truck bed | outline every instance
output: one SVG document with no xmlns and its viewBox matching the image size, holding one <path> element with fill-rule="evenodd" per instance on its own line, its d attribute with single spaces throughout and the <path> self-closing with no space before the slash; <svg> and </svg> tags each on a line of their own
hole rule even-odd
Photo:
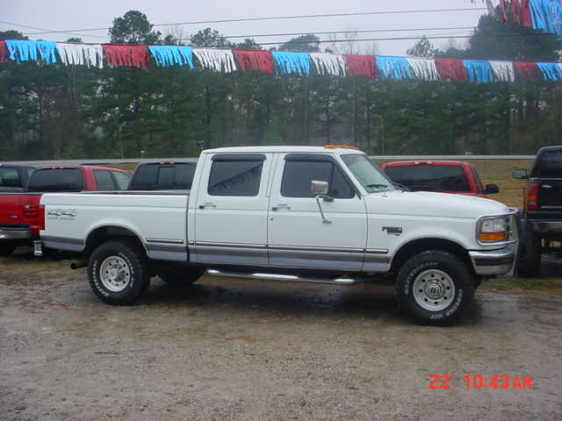
<svg viewBox="0 0 562 421">
<path fill-rule="evenodd" d="M 41 201 L 41 206 L 49 206 L 45 216 L 47 225 L 42 234 L 42 239 L 46 247 L 64 250 L 80 252 L 86 248 L 86 240 L 98 227 L 124 229 L 136 234 L 146 246 L 148 255 L 153 259 L 166 258 L 183 261 L 187 260 L 187 226 L 186 213 L 189 196 L 186 192 L 143 192 L 122 191 L 118 192 L 100 192 L 66 193 L 44 196 Z M 50 206 L 55 202 L 57 206 Z"/>
</svg>

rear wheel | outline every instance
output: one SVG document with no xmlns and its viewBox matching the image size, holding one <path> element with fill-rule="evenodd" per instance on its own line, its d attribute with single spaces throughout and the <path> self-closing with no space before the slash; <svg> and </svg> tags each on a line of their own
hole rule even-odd
<svg viewBox="0 0 562 421">
<path fill-rule="evenodd" d="M 131 305 L 137 301 L 148 287 L 150 281 L 147 268 L 146 258 L 143 252 L 135 243 L 127 241 L 113 241 L 101 245 L 95 249 L 89 259 L 88 272 L 91 288 L 100 299 L 106 303 L 114 305 Z"/>
<path fill-rule="evenodd" d="M 420 253 L 410 258 L 399 271 L 396 287 L 399 304 L 401 309 L 420 321 L 431 324 L 447 324 L 457 320 L 474 296 L 474 279 L 466 263 L 451 253 L 437 250 Z"/>
<path fill-rule="evenodd" d="M 205 269 L 201 268 L 183 265 L 172 265 L 171 267 L 158 269 L 158 276 L 167 284 L 174 287 L 179 287 L 191 285 L 198 281 L 201 276 L 205 273 Z"/>
<path fill-rule="evenodd" d="M 517 267 L 519 275 L 528 276 L 535 276 L 540 273 L 541 261 L 540 242 L 538 238 L 529 227 L 525 227 L 521 239 L 518 260 Z"/>
<path fill-rule="evenodd" d="M 4 257 L 8 256 L 13 253 L 17 246 L 15 243 L 11 242 L 0 242 L 0 256 Z"/>
</svg>

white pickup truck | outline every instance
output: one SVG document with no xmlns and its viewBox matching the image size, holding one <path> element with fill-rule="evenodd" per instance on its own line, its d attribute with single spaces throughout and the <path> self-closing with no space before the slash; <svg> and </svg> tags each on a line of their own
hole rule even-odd
<svg viewBox="0 0 562 421">
<path fill-rule="evenodd" d="M 40 200 L 45 209 L 45 228 L 41 233 L 42 245 L 48 248 L 81 253 L 82 265 L 87 265 L 91 288 L 99 298 L 108 304 L 127 305 L 136 302 L 147 288 L 151 277 L 158 275 L 168 283 L 193 283 L 207 271 L 214 275 L 295 281 L 309 281 L 344 285 L 372 281 L 384 274 L 393 276 L 400 307 L 417 319 L 430 323 L 442 323 L 455 320 L 472 299 L 475 289 L 483 278 L 510 274 L 514 268 L 518 235 L 513 210 L 493 200 L 440 193 L 408 192 L 395 187 L 361 151 L 345 147 L 287 147 L 224 148 L 204 151 L 198 161 L 191 192 L 130 192 L 47 194 Z"/>
</svg>

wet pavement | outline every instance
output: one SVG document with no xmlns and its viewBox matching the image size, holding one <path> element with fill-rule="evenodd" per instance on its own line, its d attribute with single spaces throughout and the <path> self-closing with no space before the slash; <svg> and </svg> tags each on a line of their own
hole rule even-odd
<svg viewBox="0 0 562 421">
<path fill-rule="evenodd" d="M 0 258 L 0 419 L 5 420 L 241 420 L 336 419 L 359 420 L 523 419 L 562 420 L 562 295 L 478 292 L 474 303 L 460 324 L 450 327 L 417 326 L 398 312 L 391 287 L 369 285 L 339 287 L 214 278 L 204 278 L 198 286 L 173 290 L 155 278 L 145 298 L 135 307 L 110 307 L 97 300 L 87 284 L 85 271 L 70 271 L 66 262 L 37 263 Z M 487 377 L 487 387 L 466 389 L 464 376 L 480 374 Z M 532 376 L 533 388 L 517 388 L 516 376 Z M 510 375 L 508 387 L 493 383 L 493 375 Z M 432 374 L 450 377 L 431 380 Z"/>
</svg>

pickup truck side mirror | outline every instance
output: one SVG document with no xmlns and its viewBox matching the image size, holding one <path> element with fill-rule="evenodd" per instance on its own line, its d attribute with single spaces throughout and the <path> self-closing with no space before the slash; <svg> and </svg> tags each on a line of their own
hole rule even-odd
<svg viewBox="0 0 562 421">
<path fill-rule="evenodd" d="M 512 176 L 514 179 L 527 180 L 529 177 L 528 173 L 526 169 L 517 169 L 512 172 Z"/>
<path fill-rule="evenodd" d="M 311 183 L 311 191 L 314 196 L 325 196 L 328 194 L 329 188 L 329 183 L 324 181 L 312 180 Z"/>
<path fill-rule="evenodd" d="M 323 210 L 320 199 L 324 199 L 324 200 L 329 202 L 334 200 L 328 195 L 329 187 L 329 183 L 324 181 L 312 180 L 311 183 L 311 191 L 315 198 L 324 224 L 332 224 L 326 217 Z"/>
<path fill-rule="evenodd" d="M 499 187 L 495 184 L 489 184 L 485 186 L 484 194 L 490 195 L 499 193 L 500 191 Z"/>
</svg>

